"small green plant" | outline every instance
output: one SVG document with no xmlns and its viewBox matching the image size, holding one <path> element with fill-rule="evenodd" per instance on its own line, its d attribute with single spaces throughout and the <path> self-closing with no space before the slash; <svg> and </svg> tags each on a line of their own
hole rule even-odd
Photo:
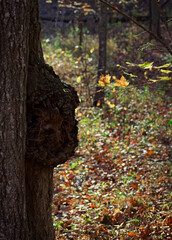
<svg viewBox="0 0 172 240">
<path fill-rule="evenodd" d="M 63 228 L 62 227 L 63 221 L 55 221 L 53 224 L 53 226 L 59 229 Z"/>
</svg>

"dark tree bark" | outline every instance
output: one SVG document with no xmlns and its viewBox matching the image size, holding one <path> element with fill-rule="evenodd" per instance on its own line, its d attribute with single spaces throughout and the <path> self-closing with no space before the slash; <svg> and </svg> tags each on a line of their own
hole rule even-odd
<svg viewBox="0 0 172 240">
<path fill-rule="evenodd" d="M 81 13 L 80 11 L 78 20 L 79 34 L 79 54 L 81 55 L 82 54 L 83 40 L 83 14 L 81 9 Z"/>
<path fill-rule="evenodd" d="M 105 75 L 106 73 L 106 54 L 107 36 L 107 9 L 106 5 L 101 2 L 100 5 L 99 23 L 99 55 L 98 72 L 98 79 L 99 79 L 101 75 Z M 98 101 L 100 104 L 101 107 L 104 102 L 104 89 L 101 87 L 97 86 L 93 104 L 95 106 L 97 106 Z"/>
<path fill-rule="evenodd" d="M 149 13 L 150 21 L 149 30 L 159 37 L 160 37 L 160 14 L 158 10 L 157 3 L 156 5 L 156 0 L 149 0 Z M 152 38 L 151 34 L 149 38 L 152 39 Z"/>
<path fill-rule="evenodd" d="M 78 104 L 78 99 L 76 93 L 72 87 L 61 82 L 59 78 L 54 72 L 52 68 L 45 64 L 43 57 L 40 40 L 40 26 L 38 18 L 38 4 L 37 0 L 20 0 L 16 1 L 2 0 L 0 3 L 0 20 L 1 24 L 0 31 L 0 72 L 1 76 L 0 87 L 0 143 L 1 189 L 0 212 L 1 223 L 0 224 L 0 239 L 17 240 L 23 240 L 27 239 L 36 240 L 54 239 L 54 234 L 51 216 L 51 205 L 53 190 L 53 167 L 64 162 L 72 155 L 77 144 L 77 123 L 74 116 L 75 109 Z"/>
<path fill-rule="evenodd" d="M 5 1 L 0 1 L 0 187 L 0 239 L 4 240 L 9 239 L 28 239 L 26 206 L 25 201 L 25 169 L 24 165 L 25 153 L 26 125 L 26 84 L 27 78 L 28 56 L 27 42 L 28 34 L 28 29 L 29 23 L 27 14 L 28 6 L 25 1 L 16 1 L 13 5 L 12 1 L 3 0 Z"/>
</svg>

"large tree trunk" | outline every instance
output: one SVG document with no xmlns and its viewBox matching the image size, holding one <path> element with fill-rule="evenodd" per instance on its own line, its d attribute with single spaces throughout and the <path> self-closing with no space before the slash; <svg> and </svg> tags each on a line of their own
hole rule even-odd
<svg viewBox="0 0 172 240">
<path fill-rule="evenodd" d="M 25 197 L 25 169 L 24 165 L 25 147 L 26 125 L 26 88 L 28 53 L 27 45 L 28 27 L 28 22 L 26 16 L 28 5 L 23 1 L 19 1 L 14 4 L 9 1 L 5 0 L 0 2 L 0 182 L 1 186 L 0 193 L 0 239 L 5 240 L 24 239 L 28 239 Z"/>
<path fill-rule="evenodd" d="M 77 124 L 74 117 L 75 108 L 78 104 L 78 99 L 76 93 L 73 88 L 66 84 L 62 83 L 51 67 L 45 64 L 43 57 L 40 40 L 40 25 L 38 19 L 38 4 L 37 0 L 32 0 L 28 1 L 22 0 L 13 2 L 6 0 L 0 1 L 0 18 L 2 25 L 0 29 L 0 39 L 1 55 L 0 70 L 1 74 L 0 91 L 1 89 L 0 100 L 1 115 L 0 122 L 1 126 L 0 137 L 1 183 L 1 210 L 0 216 L 2 220 L 1 225 L 0 239 L 17 240 L 23 240 L 27 239 L 36 240 L 54 239 L 54 235 L 51 214 L 51 205 L 53 190 L 52 180 L 53 176 L 53 167 L 66 161 L 72 155 L 77 144 Z M 26 130 L 26 121 L 27 123 L 27 133 Z"/>
</svg>

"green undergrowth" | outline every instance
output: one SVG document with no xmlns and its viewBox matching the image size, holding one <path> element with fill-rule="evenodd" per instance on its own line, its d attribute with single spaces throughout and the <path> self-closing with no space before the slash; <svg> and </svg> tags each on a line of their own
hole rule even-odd
<svg viewBox="0 0 172 240">
<path fill-rule="evenodd" d="M 97 44 L 94 37 L 88 37 L 88 41 L 94 45 L 84 44 L 83 53 L 79 55 L 77 47 L 71 48 L 72 35 L 64 47 L 60 43 L 61 39 L 55 44 L 56 40 L 44 40 L 43 44 L 46 61 L 53 66 L 56 72 L 66 81 L 73 85 L 78 92 L 81 104 L 76 111 L 79 131 L 78 135 L 79 145 L 73 157 L 64 164 L 55 168 L 54 176 L 53 220 L 56 233 L 56 239 L 60 240 L 71 239 L 113 239 L 171 239 L 172 225 L 172 194 L 171 190 L 172 164 L 171 140 L 172 132 L 172 108 L 171 100 L 162 89 L 156 90 L 147 86 L 129 85 L 125 88 L 112 86 L 113 82 L 105 87 L 105 103 L 103 108 L 92 107 L 92 98 L 95 91 L 97 55 Z M 109 42 L 109 46 L 120 53 L 124 50 L 119 48 L 119 43 L 113 43 L 112 38 Z M 134 43 L 129 37 L 130 45 Z M 131 49 L 130 53 L 137 50 Z M 67 47 L 70 42 L 70 48 Z"/>
</svg>

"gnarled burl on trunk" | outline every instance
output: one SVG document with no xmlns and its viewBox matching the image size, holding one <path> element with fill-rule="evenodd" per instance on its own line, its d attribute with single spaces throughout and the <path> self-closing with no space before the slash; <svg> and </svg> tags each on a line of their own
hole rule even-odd
<svg viewBox="0 0 172 240">
<path fill-rule="evenodd" d="M 78 98 L 74 89 L 70 86 L 61 82 L 58 76 L 54 72 L 52 68 L 43 63 L 38 66 L 30 66 L 29 68 L 28 83 L 32 81 L 32 79 L 36 77 L 37 81 L 37 86 L 32 92 L 32 87 L 28 84 L 27 115 L 27 141 L 26 164 L 26 190 L 27 210 L 29 222 L 29 227 L 30 239 L 53 239 L 53 234 L 51 214 L 51 205 L 53 190 L 52 180 L 53 176 L 53 167 L 66 161 L 74 152 L 74 150 L 77 145 L 77 123 L 74 117 L 75 109 L 78 104 Z"/>
</svg>

